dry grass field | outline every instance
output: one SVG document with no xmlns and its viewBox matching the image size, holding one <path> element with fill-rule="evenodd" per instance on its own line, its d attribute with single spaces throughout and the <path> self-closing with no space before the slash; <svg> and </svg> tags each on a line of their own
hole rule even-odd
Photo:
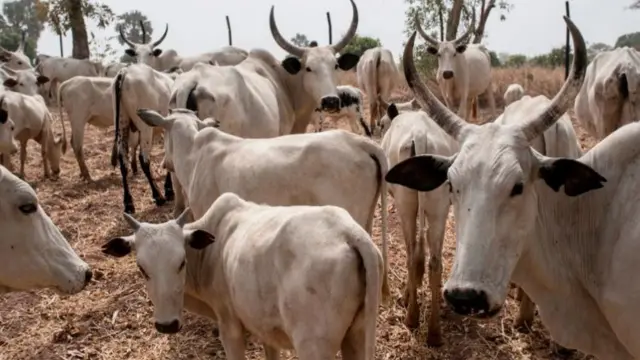
<svg viewBox="0 0 640 360">
<path fill-rule="evenodd" d="M 80 180 L 78 167 L 71 150 L 63 157 L 61 178 L 56 181 L 43 178 L 39 148 L 34 143 L 30 144 L 26 178 L 35 187 L 43 207 L 61 229 L 73 247 L 94 269 L 94 280 L 83 292 L 74 296 L 60 296 L 49 290 L 0 295 L 0 360 L 113 359 L 224 359 L 224 352 L 219 340 L 212 335 L 212 324 L 207 320 L 188 313 L 181 333 L 169 336 L 157 333 L 152 323 L 152 309 L 142 279 L 131 257 L 115 259 L 104 256 L 99 247 L 111 237 L 130 233 L 121 215 L 123 207 L 119 171 L 111 168 L 109 161 L 114 129 L 104 131 L 88 126 L 85 141 L 85 156 L 94 181 L 90 183 Z M 551 351 L 549 335 L 537 317 L 530 333 L 521 333 L 512 328 L 518 305 L 511 297 L 502 315 L 490 322 L 478 322 L 461 318 L 444 307 L 442 318 L 445 346 L 430 349 L 426 345 L 426 318 L 429 310 L 426 277 L 420 295 L 423 313 L 420 329 L 412 332 L 403 325 L 405 310 L 398 302 L 406 278 L 404 245 L 394 205 L 390 199 L 390 265 L 398 276 L 390 275 L 393 298 L 392 305 L 379 309 L 376 360 L 417 359 L 563 359 Z M 131 183 L 138 219 L 150 222 L 167 221 L 172 211 L 171 204 L 155 207 L 144 175 L 140 172 Z M 528 94 L 554 96 L 563 82 L 563 70 L 530 69 L 533 79 L 525 86 Z M 496 102 L 502 109 L 502 95 L 507 86 L 514 81 L 524 85 L 525 70 L 499 69 L 495 72 Z M 451 217 L 448 223 L 444 249 L 445 279 L 452 264 L 455 248 Z M 158 183 L 165 177 L 159 166 L 163 151 L 160 145 L 155 145 L 152 157 L 152 170 Z M 249 337 L 248 354 L 250 359 L 263 359 L 261 346 Z M 573 122 L 584 149 L 590 148 L 595 143 Z M 411 96 L 406 86 L 397 90 L 394 97 L 402 102 Z M 380 244 L 379 217 L 375 223 L 374 240 Z M 351 73 L 343 79 L 344 83 L 355 84 L 355 77 Z M 584 359 L 583 355 L 575 353 L 564 359 Z M 284 352 L 283 359 L 294 359 L 295 355 Z M 339 127 L 348 129 L 347 124 L 339 123 Z"/>
</svg>

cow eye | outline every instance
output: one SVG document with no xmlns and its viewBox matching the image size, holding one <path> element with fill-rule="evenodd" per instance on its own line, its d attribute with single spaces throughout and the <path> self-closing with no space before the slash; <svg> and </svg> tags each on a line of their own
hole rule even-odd
<svg viewBox="0 0 640 360">
<path fill-rule="evenodd" d="M 17 62 L 18 65 L 22 65 L 24 63 L 20 61 Z"/>
<path fill-rule="evenodd" d="M 309 72 L 311 72 L 312 71 L 310 67 L 306 67 L 306 71 Z"/>
<path fill-rule="evenodd" d="M 38 208 L 36 204 L 32 203 L 28 204 L 26 204 L 19 206 L 19 210 L 24 214 L 28 215 L 36 212 Z"/>
<path fill-rule="evenodd" d="M 185 266 L 186 264 L 186 260 L 187 259 L 183 260 L 179 267 L 178 272 L 181 272 Z"/>
<path fill-rule="evenodd" d="M 146 280 L 149 280 L 149 277 L 143 268 L 138 264 L 138 268 L 143 276 Z"/>
<path fill-rule="evenodd" d="M 523 192 L 523 183 L 519 182 L 515 184 L 511 191 L 510 196 L 510 197 L 514 197 L 522 194 Z"/>
</svg>

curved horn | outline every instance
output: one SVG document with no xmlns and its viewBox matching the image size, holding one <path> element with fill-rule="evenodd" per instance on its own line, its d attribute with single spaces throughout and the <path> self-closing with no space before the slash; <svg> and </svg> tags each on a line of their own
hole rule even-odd
<svg viewBox="0 0 640 360">
<path fill-rule="evenodd" d="M 139 20 L 139 24 L 141 29 L 142 35 L 142 44 L 145 44 L 146 42 L 146 31 L 145 29 L 143 20 Z"/>
<path fill-rule="evenodd" d="M 181 229 L 187 223 L 191 214 L 190 208 L 188 207 L 186 207 L 184 211 L 178 216 L 179 217 L 175 220 L 177 224 Z"/>
<path fill-rule="evenodd" d="M 440 42 L 430 37 L 424 30 L 421 25 L 419 17 L 417 13 L 416 14 L 414 20 L 416 29 L 420 34 L 423 39 L 431 45 L 435 47 L 439 46 Z"/>
<path fill-rule="evenodd" d="M 128 224 L 134 231 L 134 232 L 138 231 L 140 227 L 140 223 L 137 220 L 127 213 L 123 213 L 125 219 Z"/>
<path fill-rule="evenodd" d="M 460 45 L 465 42 L 467 42 L 468 37 L 474 33 L 475 31 L 475 26 L 476 16 L 475 9 L 476 8 L 472 7 L 472 19 L 471 24 L 467 30 L 464 34 L 453 41 L 456 46 Z"/>
<path fill-rule="evenodd" d="M 580 31 L 568 17 L 563 16 L 571 34 L 575 50 L 570 72 L 562 87 L 545 110 L 535 118 L 527 122 L 522 125 L 522 130 L 529 141 L 533 140 L 541 134 L 558 120 L 567 110 L 572 104 L 578 91 L 582 86 L 588 62 L 586 46 Z"/>
<path fill-rule="evenodd" d="M 352 7 L 353 14 L 351 23 L 349 28 L 345 34 L 335 45 L 331 45 L 331 47 L 336 53 L 341 51 L 345 47 L 347 46 L 352 39 L 356 33 L 359 20 L 358 10 L 354 0 L 350 0 Z"/>
<path fill-rule="evenodd" d="M 118 28 L 121 39 L 129 46 L 133 48 L 135 48 L 136 44 L 127 39 L 127 38 L 124 34 L 122 28 L 122 26 L 119 26 Z"/>
<path fill-rule="evenodd" d="M 158 40 L 153 43 L 151 47 L 154 48 L 161 44 L 165 39 L 167 35 L 168 31 L 168 24 L 167 22 L 165 29 L 165 30 L 162 36 Z"/>
<path fill-rule="evenodd" d="M 413 51 L 415 39 L 417 33 L 414 31 L 405 46 L 403 57 L 403 67 L 406 80 L 416 99 L 421 106 L 445 132 L 457 140 L 459 140 L 465 129 L 469 129 L 472 125 L 467 123 L 450 110 L 438 100 L 428 88 L 421 81 L 416 69 L 413 56 Z"/>
<path fill-rule="evenodd" d="M 270 24 L 270 29 L 273 37 L 277 44 L 284 50 L 290 54 L 298 57 L 302 57 L 304 53 L 304 48 L 296 46 L 287 41 L 281 34 L 278 29 L 275 21 L 274 12 L 274 6 L 272 5 L 269 22 Z"/>
</svg>

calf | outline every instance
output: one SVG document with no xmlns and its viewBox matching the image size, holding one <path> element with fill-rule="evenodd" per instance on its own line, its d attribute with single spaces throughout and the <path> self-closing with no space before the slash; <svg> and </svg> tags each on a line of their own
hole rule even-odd
<svg viewBox="0 0 640 360">
<path fill-rule="evenodd" d="M 38 74 L 37 72 L 32 69 L 14 71 L 8 68 L 2 67 L 0 73 L 2 79 L 2 83 L 5 88 L 12 91 L 27 95 L 35 96 L 39 96 L 39 86 L 40 86 L 48 82 L 49 80 L 46 76 Z"/>
<path fill-rule="evenodd" d="M 509 85 L 506 90 L 503 97 L 505 106 L 507 106 L 512 103 L 520 99 L 524 96 L 524 88 L 519 84 L 515 83 Z"/>
<path fill-rule="evenodd" d="M 11 92 L 0 93 L 0 119 L 10 119 L 15 127 L 2 127 L 2 131 L 8 131 L 12 132 L 12 137 L 0 136 L 0 138 L 12 141 L 14 136 L 20 143 L 20 169 L 19 176 L 24 178 L 24 166 L 26 161 L 28 140 L 33 139 L 40 144 L 45 177 L 50 177 L 50 166 L 54 176 L 60 174 L 60 158 L 66 151 L 67 146 L 65 128 L 62 119 L 60 119 L 63 132 L 62 138 L 54 137 L 52 126 L 53 118 L 42 98 Z M 3 165 L 11 161 L 3 157 Z M 5 144 L 2 148 L 9 148 L 11 145 Z"/>
<path fill-rule="evenodd" d="M 364 121 L 362 110 L 362 95 L 360 89 L 352 86 L 345 85 L 341 86 L 337 86 L 337 92 L 340 99 L 340 105 L 339 110 L 331 112 L 316 109 L 314 116 L 314 126 L 316 132 L 322 132 L 322 124 L 326 117 L 329 117 L 335 120 L 344 117 L 346 117 L 353 133 L 359 133 L 358 126 L 358 122 L 362 127 L 366 136 L 370 138 L 372 137 L 371 131 Z"/>
<path fill-rule="evenodd" d="M 279 349 L 295 349 L 299 360 L 333 359 L 341 349 L 343 358 L 357 360 L 374 360 L 375 354 L 377 312 L 380 302 L 383 273 L 383 263 L 380 252 L 369 236 L 345 210 L 336 206 L 271 206 L 247 201 L 227 191 L 213 203 L 198 221 L 185 225 L 188 210 L 178 218 L 162 224 L 141 223 L 126 214 L 126 219 L 135 232 L 130 236 L 114 238 L 103 246 L 104 253 L 120 257 L 128 254 L 135 248 L 137 263 L 146 280 L 148 293 L 154 305 L 155 328 L 162 333 L 176 333 L 181 329 L 183 305 L 188 309 L 192 297 L 201 304 L 199 312 L 219 321 L 220 335 L 227 359 L 245 359 L 245 331 L 249 331 L 262 342 L 267 359 L 279 359 Z"/>
<path fill-rule="evenodd" d="M 93 276 L 88 265 L 76 254 L 60 231 L 51 220 L 40 205 L 36 193 L 29 184 L 18 178 L 5 168 L 0 165 L 0 230 L 3 234 L 0 240 L 0 294 L 15 291 L 34 290 L 40 288 L 53 288 L 58 292 L 64 294 L 74 294 L 84 289 Z M 3 117 L 0 112 L 0 126 Z"/>
</svg>

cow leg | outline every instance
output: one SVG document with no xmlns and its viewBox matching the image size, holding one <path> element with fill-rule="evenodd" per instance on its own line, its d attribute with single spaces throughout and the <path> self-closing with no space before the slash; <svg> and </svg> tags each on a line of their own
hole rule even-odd
<svg viewBox="0 0 640 360">
<path fill-rule="evenodd" d="M 140 135 L 140 144 L 139 157 L 140 165 L 152 191 L 152 196 L 157 206 L 162 206 L 167 202 L 158 189 L 153 179 L 150 168 L 150 155 L 153 135 L 152 128 L 146 126 L 145 129 L 139 129 Z"/>
<path fill-rule="evenodd" d="M 265 353 L 265 360 L 279 360 L 280 358 L 280 353 L 279 349 L 271 347 L 265 344 L 263 344 L 263 348 Z"/>
<path fill-rule="evenodd" d="M 24 171 L 27 153 L 27 141 L 20 141 L 20 165 L 19 172 L 18 176 L 22 179 L 26 178 L 25 177 L 25 173 Z M 46 158 L 44 154 L 44 147 L 42 147 L 41 150 L 43 164 L 47 163 L 46 162 Z M 48 176 L 46 172 L 46 165 L 45 167 L 45 177 L 49 177 Z"/>
<path fill-rule="evenodd" d="M 469 122 L 469 120 L 467 117 L 468 113 L 467 112 L 467 104 L 468 98 L 467 94 L 464 94 L 461 98 L 459 103 L 458 110 L 458 116 L 465 120 L 465 121 Z"/>
<path fill-rule="evenodd" d="M 492 119 L 493 119 L 497 116 L 496 111 L 495 95 L 493 87 L 493 83 L 490 83 L 487 90 L 486 91 L 486 95 L 488 99 L 491 112 Z"/>
<path fill-rule="evenodd" d="M 72 124 L 71 145 L 75 156 L 80 170 L 80 174 L 81 178 L 88 180 L 92 180 L 85 162 L 83 151 L 83 144 L 85 129 L 85 124 L 83 123 L 76 126 L 76 122 L 71 119 L 70 120 Z"/>
<path fill-rule="evenodd" d="M 165 199 L 168 201 L 173 201 L 175 197 L 175 195 L 172 182 L 172 177 L 171 172 L 167 171 L 165 179 L 164 187 L 165 195 Z"/>
<path fill-rule="evenodd" d="M 118 140 L 116 152 L 121 174 L 123 190 L 124 191 L 123 198 L 125 212 L 131 214 L 135 213 L 135 208 L 128 183 L 127 174 L 128 176 L 127 160 L 129 151 L 129 147 L 124 145 L 127 144 L 128 146 L 129 135 L 129 131 L 122 130 Z"/>
<path fill-rule="evenodd" d="M 364 313 L 361 309 L 356 317 L 354 322 L 345 335 L 342 341 L 341 347 L 342 359 L 345 360 L 365 360 L 366 331 L 364 321 Z"/>
<path fill-rule="evenodd" d="M 522 330 L 526 330 L 530 329 L 534 319 L 535 311 L 535 304 L 524 291 L 522 288 L 518 287 L 518 297 L 520 297 L 520 302 L 519 313 L 515 323 L 515 327 Z"/>
<path fill-rule="evenodd" d="M 417 192 L 413 190 L 399 188 L 394 197 L 397 212 L 401 222 L 403 237 L 405 241 L 406 257 L 406 267 L 409 273 L 408 280 L 404 290 L 402 301 L 403 306 L 407 306 L 414 309 L 417 308 L 417 304 L 413 305 L 410 303 L 417 300 L 417 284 L 413 283 L 411 260 L 413 257 L 413 250 L 415 242 L 416 232 L 416 218 L 418 210 L 417 196 Z M 405 323 L 408 327 L 413 328 L 417 327 L 419 319 L 419 314 L 411 313 L 408 311 L 405 319 Z"/>
<path fill-rule="evenodd" d="M 139 155 L 139 147 L 140 133 L 141 132 L 137 131 L 132 133 L 128 143 L 131 150 L 131 157 L 130 164 L 132 172 L 132 176 L 133 176 L 137 175 L 138 171 L 138 167 L 136 153 L 137 151 Z"/>
<path fill-rule="evenodd" d="M 219 323 L 220 327 L 220 339 L 223 345 L 225 351 L 226 359 L 231 360 L 245 360 L 245 345 L 244 330 L 238 319 L 230 318 L 224 321 Z"/>
<path fill-rule="evenodd" d="M 185 210 L 186 206 L 185 201 L 186 197 L 182 186 L 178 180 L 175 173 L 171 173 L 172 178 L 173 176 L 172 183 L 175 193 L 174 212 L 173 212 L 175 219 Z"/>
<path fill-rule="evenodd" d="M 375 129 L 375 124 L 378 119 L 378 112 L 379 106 L 376 99 L 372 97 L 368 99 L 369 101 L 369 109 L 370 121 L 369 128 L 371 129 Z"/>
<path fill-rule="evenodd" d="M 40 144 L 41 146 L 41 155 L 42 159 L 44 176 L 45 178 L 49 178 L 50 176 L 50 167 L 48 155 L 48 151 L 50 151 L 48 148 L 48 140 L 47 142 L 46 139 Z M 23 171 L 22 169 L 24 165 L 23 166 L 22 155 L 22 150 L 21 152 L 21 171 Z M 25 149 L 24 154 L 25 160 L 26 162 L 26 141 L 25 143 Z"/>
</svg>

